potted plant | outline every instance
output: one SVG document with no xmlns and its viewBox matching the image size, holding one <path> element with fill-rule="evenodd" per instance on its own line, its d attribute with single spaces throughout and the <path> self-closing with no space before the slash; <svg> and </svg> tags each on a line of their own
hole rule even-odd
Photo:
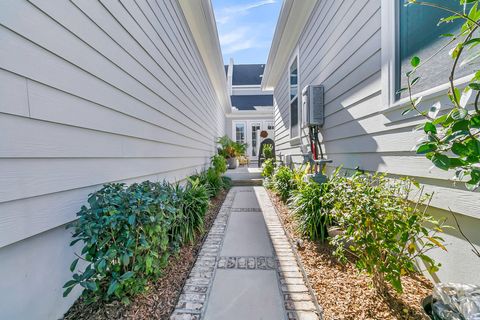
<svg viewBox="0 0 480 320">
<path fill-rule="evenodd" d="M 226 135 L 219 138 L 217 142 L 220 146 L 218 149 L 218 153 L 224 157 L 227 161 L 229 169 L 233 169 L 237 168 L 238 164 L 238 157 L 244 155 L 246 151 L 247 145 L 243 143 L 236 142 L 231 139 Z"/>
</svg>

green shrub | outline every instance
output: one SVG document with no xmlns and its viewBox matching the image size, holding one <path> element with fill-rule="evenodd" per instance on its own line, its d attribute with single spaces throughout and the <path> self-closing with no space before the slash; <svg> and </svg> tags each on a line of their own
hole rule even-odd
<svg viewBox="0 0 480 320">
<path fill-rule="evenodd" d="M 327 238 L 327 226 L 332 223 L 332 210 L 336 200 L 335 191 L 338 187 L 339 183 L 346 178 L 340 176 L 339 172 L 341 168 L 337 168 L 325 183 L 319 184 L 311 180 L 305 183 L 300 183 L 298 189 L 294 191 L 290 201 L 294 216 L 298 222 L 298 228 L 301 234 L 314 241 L 319 240 L 322 242 Z"/>
<path fill-rule="evenodd" d="M 226 159 L 222 156 L 218 154 L 216 155 L 214 155 L 211 159 L 211 164 L 215 171 L 220 175 L 226 172 L 227 170 L 227 163 Z"/>
<path fill-rule="evenodd" d="M 319 240 L 323 241 L 326 237 L 326 226 L 329 221 L 329 211 L 323 208 L 321 199 L 324 192 L 322 186 L 316 182 L 310 181 L 299 188 L 291 198 L 291 205 L 295 219 L 298 221 L 298 228 L 300 232 L 311 240 Z"/>
<path fill-rule="evenodd" d="M 273 187 L 280 197 L 282 201 L 286 202 L 289 199 L 291 190 L 295 189 L 294 188 L 295 182 L 293 172 L 291 169 L 285 166 L 280 166 L 275 172 L 273 178 Z"/>
<path fill-rule="evenodd" d="M 275 169 L 275 163 L 274 159 L 270 158 L 264 161 L 262 165 L 262 177 L 266 178 L 270 178 L 273 174 Z"/>
<path fill-rule="evenodd" d="M 226 188 L 225 181 L 220 174 L 218 174 L 216 170 L 212 167 L 204 171 L 199 174 L 191 176 L 190 179 L 199 179 L 201 185 L 205 185 L 209 193 L 209 197 L 215 197 L 222 189 Z"/>
<path fill-rule="evenodd" d="M 263 148 L 263 157 L 266 159 L 272 159 L 274 158 L 273 149 L 273 145 L 269 144 L 265 144 Z"/>
<path fill-rule="evenodd" d="M 129 302 L 130 297 L 146 290 L 148 281 L 158 279 L 163 269 L 167 265 L 170 254 L 177 252 L 185 241 L 193 241 L 197 231 L 203 231 L 204 220 L 209 204 L 209 197 L 214 196 L 223 188 L 229 187 L 230 179 L 220 176 L 221 160 L 211 160 L 215 166 L 190 178 L 184 188 L 178 184 L 158 183 L 147 181 L 130 185 L 115 183 L 107 184 L 88 197 L 88 206 L 83 206 L 77 214 L 78 220 L 67 227 L 74 229 L 72 245 L 82 240 L 83 247 L 80 256 L 72 262 L 70 269 L 73 273 L 73 278 L 64 285 L 64 296 L 68 295 L 76 285 L 80 285 L 85 289 L 82 294 L 87 303 L 101 299 L 106 300 L 118 299 L 125 303 Z M 79 259 L 84 260 L 81 270 L 77 266 Z"/>
<path fill-rule="evenodd" d="M 276 169 L 273 175 L 272 184 L 273 188 L 278 194 L 283 202 L 288 202 L 290 198 L 298 188 L 299 188 L 305 183 L 304 181 L 305 171 L 301 168 L 293 170 L 285 166 L 281 166 Z"/>
<path fill-rule="evenodd" d="M 226 190 L 230 189 L 232 185 L 232 179 L 230 177 L 222 176 L 223 189 Z"/>
<path fill-rule="evenodd" d="M 393 181 L 382 174 L 370 175 L 357 174 L 338 183 L 336 190 L 337 196 L 334 205 L 334 217 L 340 227 L 344 230 L 344 234 L 336 236 L 332 241 L 337 247 L 335 254 L 344 260 L 347 249 L 356 256 L 356 267 L 372 276 L 375 288 L 382 294 L 386 292 L 386 282 L 390 283 L 395 290 L 402 292 L 401 276 L 406 273 L 415 271 L 415 261 L 418 257 L 425 262 L 431 272 L 435 272 L 439 266 L 425 253 L 434 248 L 439 247 L 445 250 L 441 238 L 436 235 L 442 231 L 441 224 L 427 213 L 428 205 L 423 207 L 416 203 L 409 201 L 407 196 L 413 194 L 413 182 L 409 180 Z M 428 204 L 430 196 L 422 196 L 421 190 L 419 196 L 419 203 Z M 427 224 L 433 226 L 433 229 L 426 229 Z"/>
<path fill-rule="evenodd" d="M 83 246 L 81 253 L 85 262 L 85 267 L 83 271 L 78 270 L 73 274 L 73 278 L 64 285 L 66 296 L 76 285 L 80 285 L 86 289 L 83 294 L 87 301 L 102 299 L 109 300 L 114 297 L 118 298 L 127 303 L 130 296 L 140 292 L 144 291 L 148 280 L 157 278 L 166 264 L 172 247 L 177 247 L 181 236 L 171 233 L 180 215 L 176 205 L 177 199 L 164 184 L 147 182 L 139 184 L 134 184 L 127 188 L 124 184 L 115 183 L 106 185 L 100 190 L 90 195 L 88 199 L 89 207 L 83 206 L 78 214 L 78 220 L 68 227 L 75 229 L 71 245 L 82 240 Z M 78 258 L 73 261 L 70 268 L 72 272 L 76 269 Z"/>
<path fill-rule="evenodd" d="M 222 190 L 223 186 L 223 181 L 220 175 L 212 168 L 210 168 L 204 172 L 205 178 L 205 184 L 210 192 L 210 196 L 213 197 L 215 196 Z"/>
<path fill-rule="evenodd" d="M 184 227 L 182 231 L 183 240 L 193 242 L 197 230 L 203 232 L 204 220 L 209 204 L 209 192 L 206 186 L 201 184 L 198 178 L 194 180 L 190 179 L 181 194 L 181 206 L 184 217 L 186 221 L 183 222 Z"/>
</svg>

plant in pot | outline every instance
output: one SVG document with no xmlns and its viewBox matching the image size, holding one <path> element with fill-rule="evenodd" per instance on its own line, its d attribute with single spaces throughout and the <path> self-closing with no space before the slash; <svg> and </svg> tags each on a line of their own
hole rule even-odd
<svg viewBox="0 0 480 320">
<path fill-rule="evenodd" d="M 235 169 L 237 166 L 238 147 L 238 143 L 235 142 L 227 136 L 226 135 L 221 137 L 220 137 L 217 142 L 220 146 L 218 149 L 218 154 L 222 156 L 227 160 L 228 168 L 229 169 Z"/>
<path fill-rule="evenodd" d="M 243 158 L 245 160 L 242 162 L 247 163 L 246 158 L 247 143 L 234 142 L 233 147 L 235 154 L 237 165 L 238 167 L 238 160 L 239 158 Z"/>
</svg>

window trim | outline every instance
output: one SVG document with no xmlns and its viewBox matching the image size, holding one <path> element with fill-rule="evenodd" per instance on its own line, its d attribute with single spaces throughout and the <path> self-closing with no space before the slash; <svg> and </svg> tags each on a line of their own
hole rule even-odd
<svg viewBox="0 0 480 320">
<path fill-rule="evenodd" d="M 298 46 L 294 51 L 289 61 L 288 66 L 288 101 L 289 123 L 289 128 L 290 145 L 296 145 L 300 144 L 301 140 L 301 98 L 300 81 L 299 58 L 299 51 Z M 297 98 L 297 102 L 298 130 L 297 135 L 292 136 L 292 132 L 291 127 L 292 126 L 291 119 L 291 103 Z M 290 97 L 291 93 L 291 85 L 290 81 L 291 75 L 291 67 L 296 59 L 297 75 L 297 96 L 293 99 Z"/>
<path fill-rule="evenodd" d="M 396 100 L 396 78 L 398 70 L 396 63 L 399 57 L 399 17 L 398 2 L 403 0 L 381 0 L 381 61 L 382 65 L 381 70 L 381 79 L 382 101 L 383 111 L 392 111 L 403 108 L 410 102 L 408 97 Z M 449 87 L 449 82 L 445 83 L 412 95 L 415 98 L 421 96 L 423 97 L 423 103 L 427 102 L 431 100 L 445 96 L 445 92 Z M 464 88 L 474 74 L 465 76 L 454 81 L 460 88 Z"/>
<path fill-rule="evenodd" d="M 248 130 L 247 122 L 245 121 L 233 121 L 232 124 L 232 135 L 233 139 L 231 140 L 237 141 L 236 138 L 236 128 L 237 124 L 239 124 L 243 125 L 244 129 L 244 139 L 243 143 L 246 143 L 247 137 L 247 128 Z"/>
<path fill-rule="evenodd" d="M 275 125 L 274 121 L 266 121 L 264 122 L 265 128 L 262 130 L 275 130 Z M 270 126 L 274 129 L 268 129 L 268 128 Z"/>
</svg>

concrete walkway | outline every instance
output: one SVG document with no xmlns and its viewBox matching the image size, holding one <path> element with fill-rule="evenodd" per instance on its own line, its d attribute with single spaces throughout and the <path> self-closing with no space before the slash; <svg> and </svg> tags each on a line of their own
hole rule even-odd
<svg viewBox="0 0 480 320">
<path fill-rule="evenodd" d="M 299 267 L 291 246 L 285 234 L 278 217 L 265 189 L 259 186 L 251 187 L 235 187 L 231 189 L 204 244 L 194 267 L 188 279 L 171 320 L 203 319 L 210 320 L 224 319 L 233 320 L 251 320 L 260 319 L 264 320 L 297 319 L 307 320 L 319 319 L 316 308 Z"/>
</svg>

